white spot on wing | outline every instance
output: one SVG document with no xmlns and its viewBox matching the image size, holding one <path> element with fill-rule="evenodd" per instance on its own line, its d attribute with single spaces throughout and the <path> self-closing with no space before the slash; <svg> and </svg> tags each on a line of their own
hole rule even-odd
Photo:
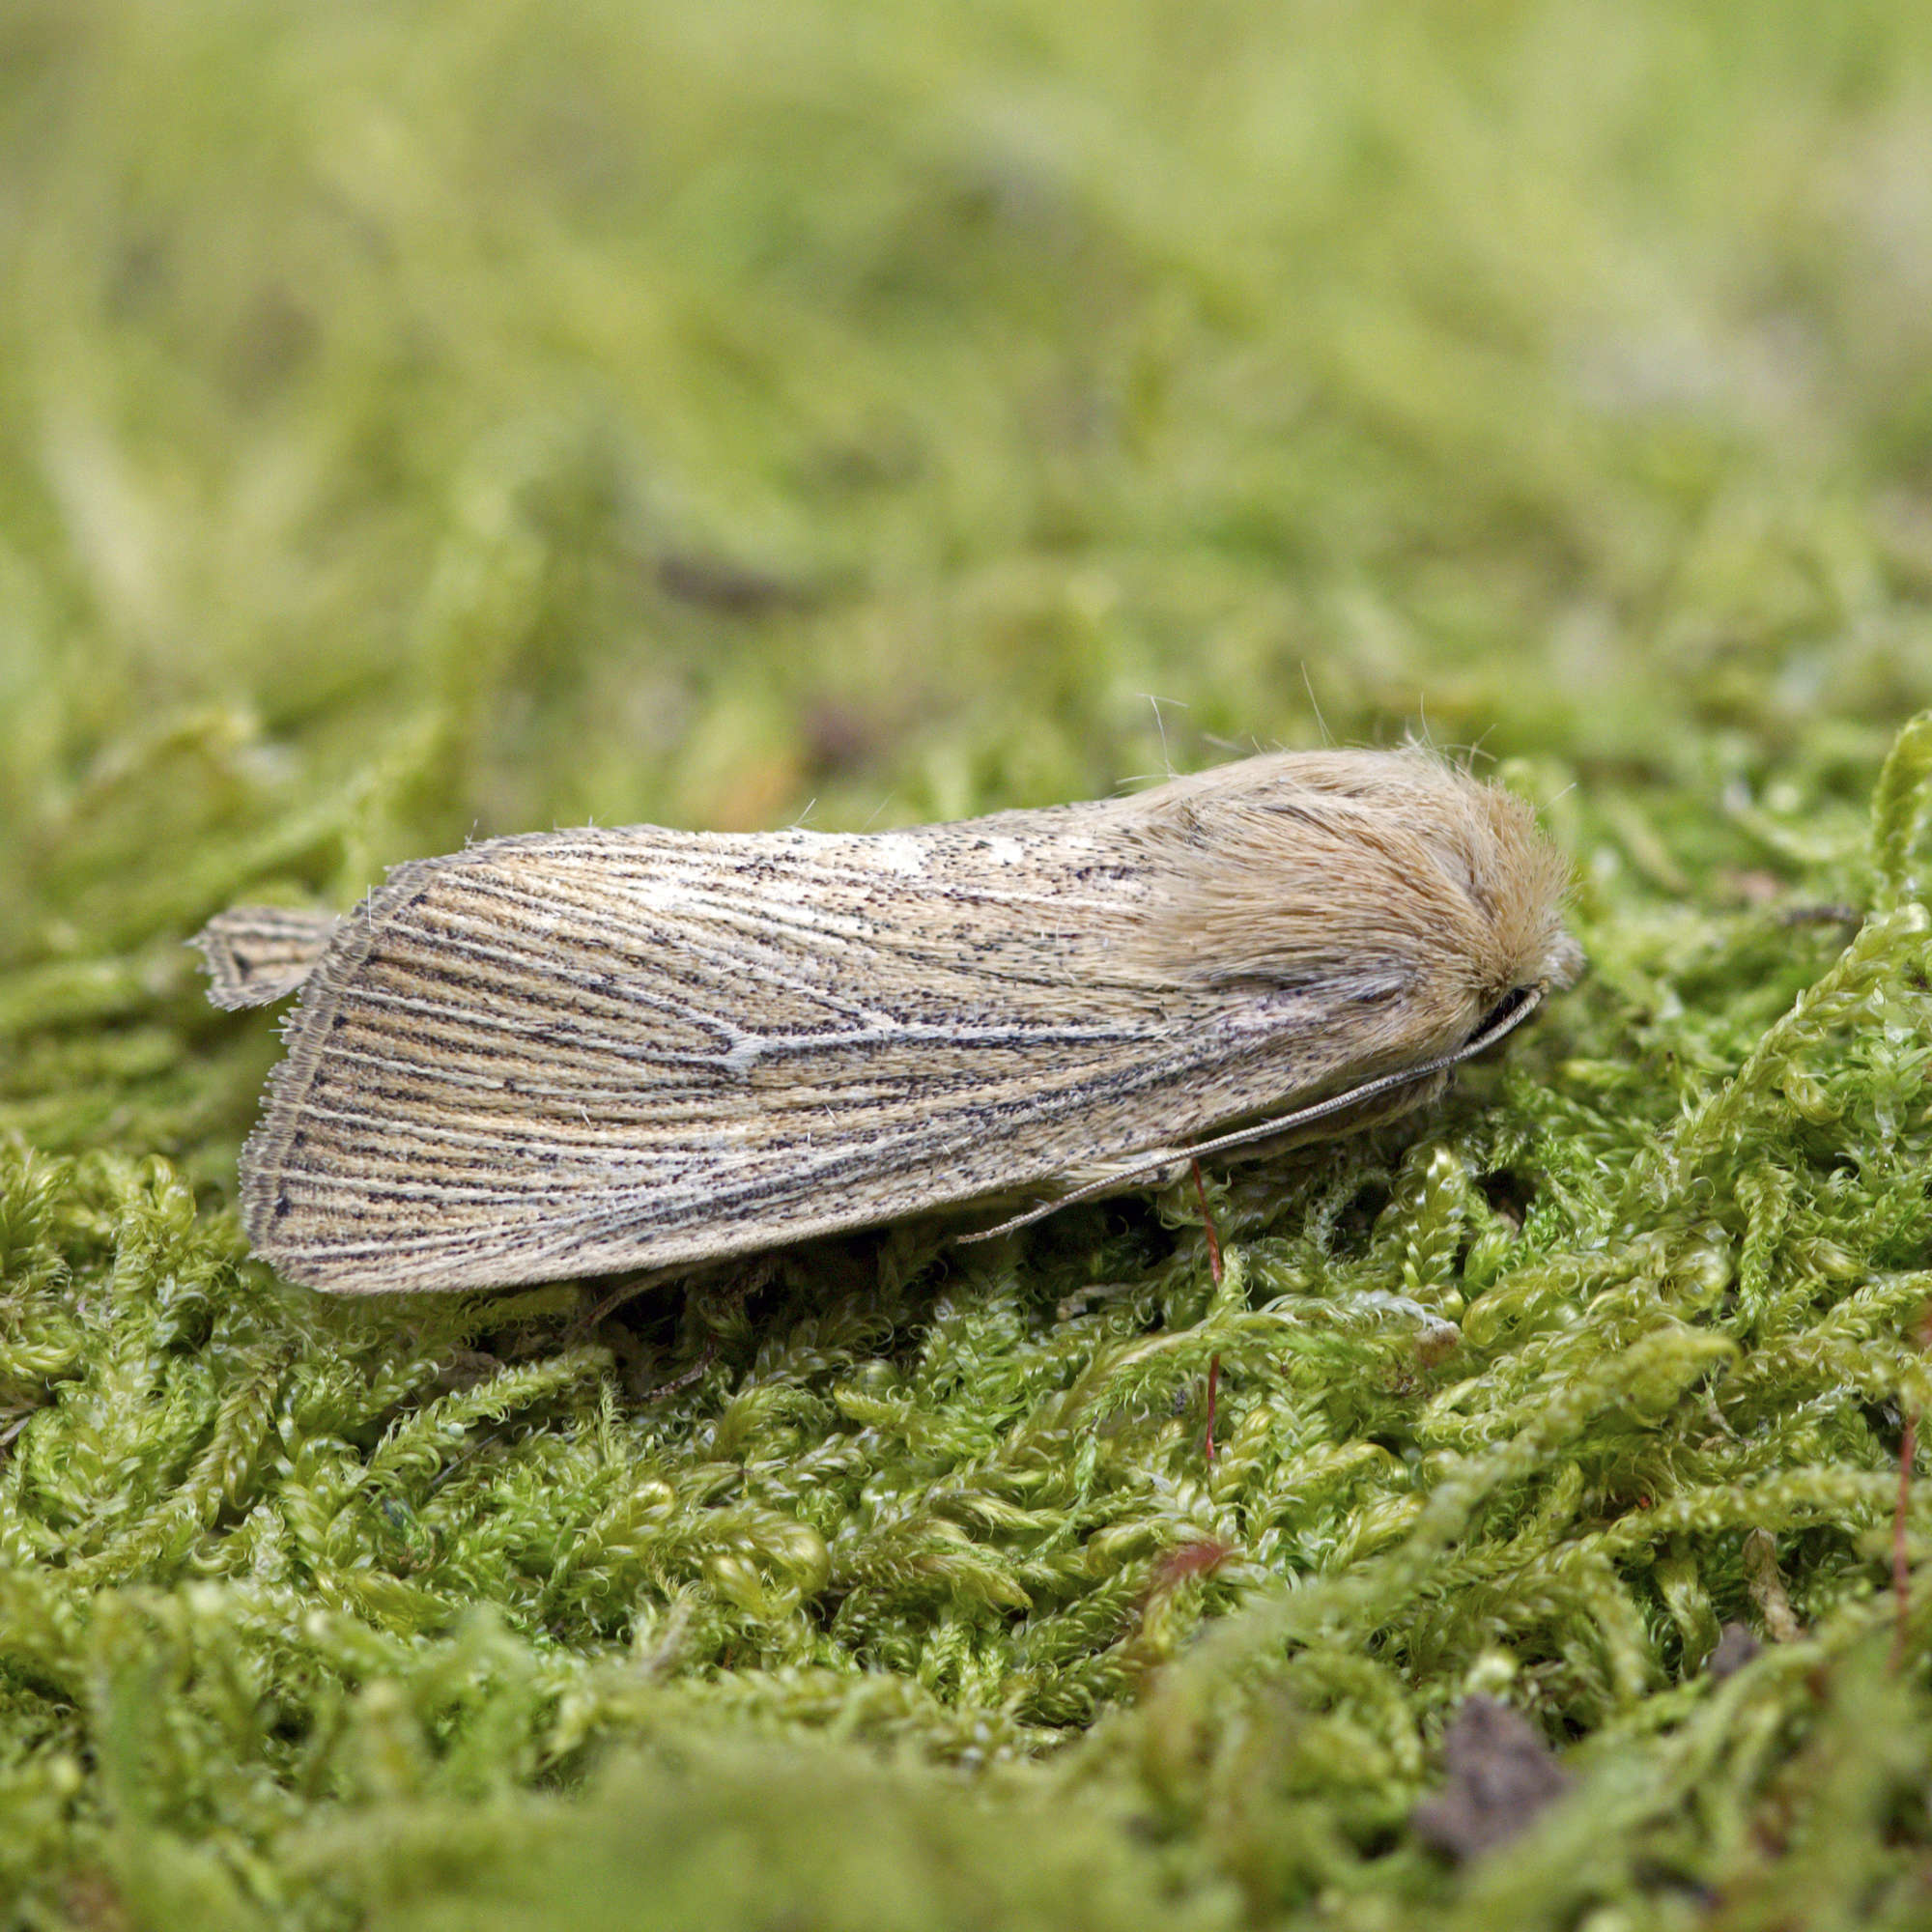
<svg viewBox="0 0 1932 1932">
<path fill-rule="evenodd" d="M 885 868 L 905 876 L 917 876 L 924 870 L 926 862 L 925 848 L 923 841 L 907 835 L 887 833 L 870 836 L 869 844 L 876 861 Z"/>
<path fill-rule="evenodd" d="M 732 1028 L 730 1032 L 731 1045 L 722 1059 L 722 1068 L 729 1076 L 746 1077 L 765 1053 L 769 1042 L 764 1035 Z"/>
</svg>

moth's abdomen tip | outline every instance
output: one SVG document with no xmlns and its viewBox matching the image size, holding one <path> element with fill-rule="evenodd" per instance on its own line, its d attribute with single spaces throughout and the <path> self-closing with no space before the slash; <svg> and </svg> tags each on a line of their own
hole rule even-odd
<svg viewBox="0 0 1932 1932">
<path fill-rule="evenodd" d="M 211 980 L 207 998 L 221 1009 L 235 1010 L 272 1003 L 300 988 L 324 953 L 340 922 L 331 914 L 270 907 L 241 906 L 220 914 L 185 943 L 201 952 Z"/>
<path fill-rule="evenodd" d="M 239 1010 L 253 1004 L 230 948 L 219 929 L 219 922 L 213 922 L 183 943 L 200 954 L 202 970 L 210 977 L 204 993 L 210 1004 L 224 1010 Z"/>
</svg>

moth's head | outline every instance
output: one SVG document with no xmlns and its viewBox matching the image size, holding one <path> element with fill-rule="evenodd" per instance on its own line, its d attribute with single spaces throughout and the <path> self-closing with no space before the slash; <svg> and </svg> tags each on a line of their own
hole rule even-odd
<svg viewBox="0 0 1932 1932">
<path fill-rule="evenodd" d="M 1584 955 L 1562 919 L 1571 874 L 1567 859 L 1540 830 L 1530 807 L 1518 797 L 1430 758 L 1425 766 L 1435 795 L 1422 805 L 1411 824 L 1427 828 L 1422 836 L 1447 885 L 1450 904 L 1460 896 L 1467 909 L 1455 908 L 1448 919 L 1450 942 L 1466 956 L 1473 996 L 1486 1012 L 1520 994 L 1560 990 L 1574 983 L 1584 967 Z"/>
</svg>

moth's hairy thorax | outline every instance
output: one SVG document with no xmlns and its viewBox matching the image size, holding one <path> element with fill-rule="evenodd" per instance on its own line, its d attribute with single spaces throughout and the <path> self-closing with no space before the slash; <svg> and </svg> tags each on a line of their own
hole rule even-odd
<svg viewBox="0 0 1932 1932">
<path fill-rule="evenodd" d="M 1144 909 L 1117 936 L 1120 957 L 1155 981 L 1214 990 L 1236 1003 L 1301 993 L 1319 1002 L 1332 1024 L 1353 1034 L 1365 1065 L 1429 1058 L 1456 1046 L 1513 989 L 1570 983 L 1581 959 L 1560 918 L 1568 865 L 1539 833 L 1527 805 L 1419 752 L 1280 754 L 1178 781 L 1135 804 L 1146 808 L 1131 832 L 1148 890 Z"/>
</svg>

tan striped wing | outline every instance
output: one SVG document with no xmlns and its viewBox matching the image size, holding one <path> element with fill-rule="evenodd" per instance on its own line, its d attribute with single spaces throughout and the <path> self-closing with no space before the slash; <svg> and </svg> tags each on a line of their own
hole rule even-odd
<svg viewBox="0 0 1932 1932">
<path fill-rule="evenodd" d="M 508 838 L 400 868 L 338 930 L 308 979 L 264 1120 L 243 1153 L 244 1215 L 258 1249 L 294 1280 L 345 1292 L 491 1286 L 706 1260 L 1092 1173 L 1096 1165 L 1275 1103 L 1345 1072 L 1318 993 L 1164 984 L 1122 966 L 1117 938 L 1151 891 L 1117 807 L 1101 804 L 871 836 L 677 834 L 649 828 Z"/>
</svg>

